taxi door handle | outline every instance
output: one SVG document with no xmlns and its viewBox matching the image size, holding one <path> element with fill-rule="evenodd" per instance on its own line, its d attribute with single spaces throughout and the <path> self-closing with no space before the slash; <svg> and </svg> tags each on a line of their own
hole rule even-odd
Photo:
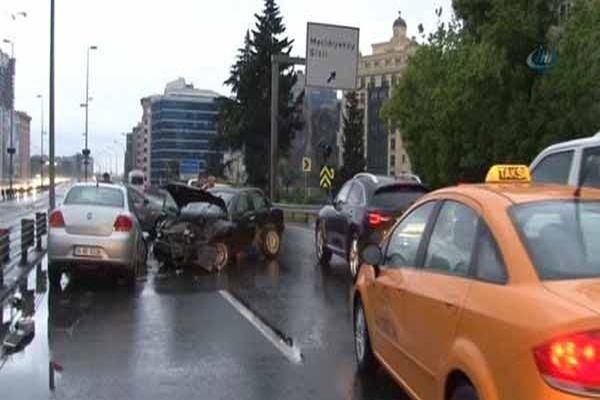
<svg viewBox="0 0 600 400">
<path fill-rule="evenodd" d="M 453 297 L 451 297 L 444 301 L 445 308 L 446 307 L 449 311 L 453 311 L 453 312 L 458 309 L 457 305 L 458 299 Z"/>
</svg>

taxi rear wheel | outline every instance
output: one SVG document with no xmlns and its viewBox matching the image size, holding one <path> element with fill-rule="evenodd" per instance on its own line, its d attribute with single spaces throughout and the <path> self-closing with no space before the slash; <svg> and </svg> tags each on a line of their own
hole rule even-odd
<svg viewBox="0 0 600 400">
<path fill-rule="evenodd" d="M 479 396 L 477 392 L 473 386 L 469 383 L 465 383 L 456 387 L 456 388 L 452 393 L 450 400 L 479 400 Z"/>
<path fill-rule="evenodd" d="M 376 362 L 371 345 L 367 325 L 367 320 L 362 303 L 359 299 L 355 307 L 354 318 L 354 335 L 355 353 L 358 369 L 360 373 L 365 374 L 373 373 L 376 367 Z"/>
</svg>

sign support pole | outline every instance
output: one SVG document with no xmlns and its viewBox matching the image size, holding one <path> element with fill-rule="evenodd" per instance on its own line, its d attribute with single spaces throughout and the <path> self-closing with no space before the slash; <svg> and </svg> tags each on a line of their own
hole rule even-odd
<svg viewBox="0 0 600 400">
<path fill-rule="evenodd" d="M 271 57 L 271 105 L 270 136 L 270 169 L 269 180 L 270 198 L 272 202 L 278 201 L 277 184 L 278 152 L 278 124 L 279 102 L 279 76 L 280 64 L 305 65 L 305 58 L 292 57 L 282 54 L 273 54 Z"/>
</svg>

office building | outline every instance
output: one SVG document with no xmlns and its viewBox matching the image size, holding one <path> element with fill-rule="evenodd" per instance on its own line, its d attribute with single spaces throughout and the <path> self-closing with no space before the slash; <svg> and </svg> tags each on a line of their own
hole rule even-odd
<svg viewBox="0 0 600 400">
<path fill-rule="evenodd" d="M 415 40 L 407 37 L 407 25 L 403 18 L 399 16 L 393 23 L 393 36 L 389 41 L 372 44 L 372 55 L 361 55 L 359 61 L 358 80 L 357 84 L 360 104 L 364 111 L 365 146 L 367 171 L 379 174 L 399 175 L 404 172 L 411 172 L 411 165 L 410 160 L 402 141 L 402 135 L 400 131 L 389 132 L 387 123 L 380 118 L 381 107 L 386 99 L 390 97 L 392 90 L 407 64 L 407 60 L 416 50 L 418 46 Z M 338 137 L 339 159 L 341 162 L 343 149 L 341 145 L 342 141 L 343 128 L 341 125 Z"/>
<path fill-rule="evenodd" d="M 15 138 L 17 139 L 14 144 L 16 149 L 16 153 L 14 157 L 15 177 L 17 179 L 25 180 L 31 178 L 30 161 L 30 137 L 31 117 L 26 113 L 18 110 L 15 114 L 16 133 Z"/>
<path fill-rule="evenodd" d="M 13 111 L 14 97 L 14 78 L 15 60 L 10 58 L 8 55 L 0 50 L 0 176 L 3 181 L 8 181 L 9 165 L 9 158 L 7 150 L 10 146 L 10 132 L 11 120 L 10 116 Z M 13 123 L 13 142 L 16 130 Z"/>
<path fill-rule="evenodd" d="M 331 146 L 333 155 L 337 154 L 336 141 L 336 136 L 339 129 L 339 102 L 335 89 L 305 88 L 305 77 L 303 71 L 298 71 L 298 79 L 296 84 L 292 89 L 293 100 L 304 94 L 302 106 L 304 126 L 301 131 L 296 132 L 289 151 L 289 166 L 291 170 L 287 175 L 290 182 L 284 182 L 285 186 L 305 186 L 305 177 L 301 167 L 303 157 L 311 158 L 313 166 L 312 171 L 308 177 L 308 185 L 312 187 L 318 187 L 318 176 L 320 164 L 327 162 L 331 165 L 338 165 L 334 155 L 328 160 L 322 160 L 322 149 L 326 146 Z"/>
<path fill-rule="evenodd" d="M 192 178 L 205 171 L 210 157 L 222 155 L 209 148 L 209 143 L 216 133 L 216 120 L 218 112 L 218 107 L 215 100 L 220 96 L 213 91 L 197 89 L 190 83 L 186 83 L 183 77 L 167 84 L 163 95 L 155 95 L 142 100 L 142 104 L 147 101 L 149 105 L 149 125 L 150 144 L 149 148 L 150 180 L 153 184 L 162 183 L 171 180 Z"/>
</svg>

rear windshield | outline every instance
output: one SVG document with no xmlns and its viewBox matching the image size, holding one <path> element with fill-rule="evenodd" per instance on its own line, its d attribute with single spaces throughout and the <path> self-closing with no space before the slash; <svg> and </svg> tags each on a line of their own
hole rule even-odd
<svg viewBox="0 0 600 400">
<path fill-rule="evenodd" d="M 139 176 L 135 176 L 131 178 L 131 182 L 130 183 L 134 185 L 143 185 L 144 183 L 144 178 Z"/>
<path fill-rule="evenodd" d="M 512 219 L 518 230 L 533 262 L 540 278 L 544 280 L 558 280 L 600 277 L 600 202 L 596 201 L 548 201 L 512 206 L 511 211 Z"/>
<path fill-rule="evenodd" d="M 64 201 L 64 205 L 93 205 L 124 208 L 124 196 L 122 191 L 114 188 L 90 186 L 79 186 L 77 187 L 73 187 L 68 193 Z"/>
<path fill-rule="evenodd" d="M 425 188 L 417 186 L 393 186 L 380 189 L 375 193 L 372 200 L 372 204 L 374 207 L 391 209 L 406 209 L 427 192 Z"/>
</svg>

